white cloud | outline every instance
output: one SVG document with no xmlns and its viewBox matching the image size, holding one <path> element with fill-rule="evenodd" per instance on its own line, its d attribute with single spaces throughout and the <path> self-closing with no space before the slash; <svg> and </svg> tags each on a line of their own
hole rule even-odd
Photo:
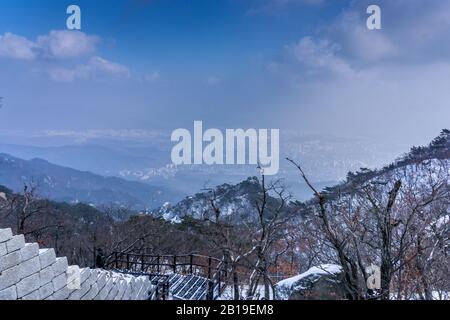
<svg viewBox="0 0 450 320">
<path fill-rule="evenodd" d="M 103 58 L 97 56 L 93 56 L 86 64 L 81 64 L 72 69 L 68 68 L 52 68 L 47 72 L 51 78 L 56 81 L 66 82 L 70 82 L 76 80 L 91 79 L 99 77 L 108 77 L 127 78 L 130 76 L 130 72 L 127 67 L 116 63 L 111 62 Z"/>
<path fill-rule="evenodd" d="M 354 74 L 361 74 L 366 70 L 383 67 L 390 64 L 400 64 L 412 67 L 429 64 L 450 62 L 450 46 L 447 40 L 450 27 L 450 1 L 402 0 L 380 0 L 377 4 L 381 7 L 382 17 L 382 30 L 368 30 L 366 26 L 366 20 L 368 16 L 366 12 L 367 6 L 373 2 L 369 0 L 358 0 L 350 3 L 335 19 L 316 29 L 314 36 L 302 38 L 296 43 L 286 45 L 285 52 L 291 58 L 281 63 L 288 64 L 287 72 L 298 76 L 307 75 L 327 75 L 331 74 L 348 76 Z"/>
<path fill-rule="evenodd" d="M 341 51 L 350 58 L 366 62 L 374 62 L 395 57 L 401 52 L 395 43 L 387 30 L 376 31 L 370 30 L 366 27 L 365 18 L 367 17 L 362 17 L 360 11 L 347 11 L 340 15 L 338 19 L 328 27 L 324 29 L 327 36 L 332 38 L 340 44 L 344 50 Z"/>
<path fill-rule="evenodd" d="M 340 44 L 343 49 L 341 53 L 351 60 L 370 64 L 371 66 L 387 62 L 396 62 L 417 64 L 426 63 L 435 63 L 437 58 L 443 61 L 447 61 L 450 54 L 450 46 L 447 40 L 450 27 L 450 2 L 439 0 L 434 1 L 424 0 L 380 0 L 376 3 L 381 7 L 382 19 L 382 30 L 370 31 L 365 27 L 367 18 L 366 7 L 374 1 L 367 0 L 355 1 L 332 22 L 328 25 L 323 27 L 319 32 L 320 36 L 325 36 Z"/>
<path fill-rule="evenodd" d="M 292 45 L 289 45 L 285 48 L 289 59 L 293 59 L 294 63 L 299 64 L 306 73 L 312 75 L 324 73 L 342 76 L 351 76 L 354 72 L 348 62 L 337 55 L 341 49 L 340 46 L 326 39 L 315 40 L 311 37 L 304 37 L 298 42 Z"/>
<path fill-rule="evenodd" d="M 85 33 L 78 31 L 73 31 L 64 30 L 60 31 L 52 31 L 47 35 L 43 36 L 39 36 L 36 42 L 36 45 L 44 56 L 47 57 L 60 59 L 81 57 L 93 54 L 99 41 L 99 37 L 86 35 Z"/>
<path fill-rule="evenodd" d="M 97 56 L 91 58 L 86 66 L 87 67 L 87 71 L 95 73 L 108 74 L 129 77 L 130 73 L 127 67 L 116 63 L 111 62 L 107 60 Z"/>
<path fill-rule="evenodd" d="M 51 31 L 46 35 L 38 36 L 36 41 L 32 41 L 24 37 L 10 33 L 6 33 L 0 37 L 0 58 L 35 61 L 38 69 L 45 68 L 44 73 L 48 74 L 52 80 L 59 81 L 69 82 L 79 79 L 91 79 L 109 76 L 122 78 L 126 78 L 130 77 L 130 72 L 127 67 L 110 61 L 95 55 L 97 45 L 100 41 L 99 37 L 88 35 L 79 31 L 59 30 L 61 31 Z M 71 66 L 60 66 L 63 61 L 67 61 Z M 159 75 L 153 74 L 154 82 Z"/>
<path fill-rule="evenodd" d="M 60 31 L 50 31 L 49 35 L 38 36 L 36 42 L 21 36 L 10 33 L 6 33 L 0 37 L 0 57 L 23 60 L 34 60 L 40 58 L 54 58 L 58 59 L 75 58 L 86 56 L 94 53 L 98 42 L 99 38 L 95 36 L 90 36 L 78 31 L 69 31 L 64 30 Z"/>
<path fill-rule="evenodd" d="M 36 47 L 36 44 L 23 37 L 15 35 L 11 33 L 5 33 L 2 37 L 0 34 L 0 57 L 4 57 L 13 59 L 26 60 L 33 60 L 36 55 L 35 51 Z"/>
<path fill-rule="evenodd" d="M 275 62 L 276 70 L 285 80 L 290 91 L 285 96 L 284 100 L 289 109 L 285 112 L 290 115 L 288 122 L 294 119 L 294 125 L 305 129 L 327 131 L 331 133 L 366 134 L 389 139 L 423 139 L 425 135 L 430 136 L 434 135 L 447 124 L 450 113 L 448 106 L 449 92 L 446 86 L 450 79 L 450 45 L 447 38 L 450 30 L 450 1 L 408 0 L 378 0 L 382 13 L 382 30 L 369 31 L 366 27 L 366 8 L 374 1 L 366 0 L 354 0 L 348 8 L 331 21 L 315 30 L 313 36 L 304 38 L 284 48 L 284 60 Z"/>
</svg>

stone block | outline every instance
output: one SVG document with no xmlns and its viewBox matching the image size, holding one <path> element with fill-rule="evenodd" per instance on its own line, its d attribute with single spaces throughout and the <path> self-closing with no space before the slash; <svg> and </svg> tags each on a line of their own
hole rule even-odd
<svg viewBox="0 0 450 320">
<path fill-rule="evenodd" d="M 20 251 L 22 257 L 22 261 L 25 261 L 35 257 L 39 255 L 39 247 L 37 243 L 26 243 L 25 245 Z"/>
<path fill-rule="evenodd" d="M 90 268 L 84 268 L 80 270 L 80 279 L 81 277 L 80 282 L 82 283 L 86 281 L 90 276 L 91 275 L 91 271 Z"/>
<path fill-rule="evenodd" d="M 56 262 L 56 255 L 54 249 L 40 249 L 39 251 L 39 255 L 42 269 L 46 268 L 46 267 L 51 265 Z"/>
<path fill-rule="evenodd" d="M 122 300 L 122 298 L 125 292 L 126 288 L 126 284 L 125 280 L 120 280 L 118 286 L 118 292 L 114 300 Z"/>
<path fill-rule="evenodd" d="M 91 269 L 90 272 L 91 273 L 88 279 L 91 283 L 93 283 L 97 282 L 97 280 L 99 276 L 99 270 L 95 269 Z"/>
<path fill-rule="evenodd" d="M 67 269 L 66 273 L 67 277 L 67 286 L 69 289 L 78 290 L 81 288 L 81 272 L 79 266 L 75 265 L 71 266 L 68 266 Z"/>
<path fill-rule="evenodd" d="M 23 262 L 19 265 L 17 267 L 19 275 L 19 279 L 22 279 L 27 277 L 33 274 L 38 273 L 40 272 L 41 268 L 40 264 L 40 260 L 38 256 Z"/>
<path fill-rule="evenodd" d="M 88 292 L 91 288 L 91 284 L 89 280 L 87 280 L 81 284 L 81 288 L 78 290 L 76 290 L 74 294 L 78 296 L 78 299 L 76 300 L 79 300 L 88 293 Z M 72 293 L 71 297 L 73 295 Z"/>
<path fill-rule="evenodd" d="M 133 286 L 132 289 L 131 299 L 134 300 L 138 300 L 138 298 L 139 294 L 142 289 L 142 282 L 138 281 L 136 281 Z"/>
<path fill-rule="evenodd" d="M 98 294 L 95 298 L 95 300 L 105 300 L 112 288 L 114 284 L 114 281 L 112 277 L 109 277 L 106 283 L 102 289 L 100 290 Z"/>
<path fill-rule="evenodd" d="M 126 286 L 126 288 L 124 294 L 122 298 L 122 300 L 130 300 L 131 298 L 131 287 L 129 282 Z"/>
<path fill-rule="evenodd" d="M 11 286 L 2 290 L 0 290 L 0 300 L 17 300 L 17 295 L 16 286 L 14 285 L 15 286 Z"/>
<path fill-rule="evenodd" d="M 17 267 L 13 267 L 6 270 L 0 273 L 0 290 L 2 290 L 14 285 L 19 281 L 19 275 L 18 277 Z"/>
<path fill-rule="evenodd" d="M 97 280 L 97 285 L 100 291 L 105 285 L 107 280 L 106 276 L 107 278 L 107 273 L 105 272 L 100 272 Z"/>
<path fill-rule="evenodd" d="M 51 283 L 51 282 L 55 276 L 53 272 L 53 268 L 51 266 L 47 266 L 47 267 L 41 270 L 40 273 L 40 280 L 41 286 L 44 286 L 46 284 Z M 41 267 L 42 269 L 42 266 Z"/>
<path fill-rule="evenodd" d="M 55 292 L 61 289 L 66 286 L 67 282 L 67 278 L 65 273 L 64 273 L 55 277 L 52 281 L 54 289 Z"/>
<path fill-rule="evenodd" d="M 39 288 L 39 293 L 41 298 L 44 299 L 52 295 L 54 291 L 53 284 L 50 282 Z"/>
<path fill-rule="evenodd" d="M 15 251 L 15 252 L 10 253 L 1 257 L 0 262 L 0 273 L 7 269 L 8 269 L 20 264 L 22 261 L 22 259 L 19 251 Z"/>
<path fill-rule="evenodd" d="M 68 300 L 74 300 L 76 301 L 81 299 L 80 290 L 76 290 L 74 291 L 69 295 Z"/>
<path fill-rule="evenodd" d="M 66 257 L 62 257 L 60 258 L 56 258 L 56 262 L 52 264 L 52 267 L 54 275 L 57 276 L 61 274 L 66 272 L 68 267 L 68 262 Z"/>
<path fill-rule="evenodd" d="M 10 253 L 21 249 L 25 247 L 25 239 L 23 235 L 16 235 L 6 242 L 6 245 L 8 253 Z"/>
<path fill-rule="evenodd" d="M 119 283 L 115 281 L 111 289 L 106 298 L 106 300 L 114 300 L 119 290 Z"/>
<path fill-rule="evenodd" d="M 0 257 L 1 257 L 7 254 L 8 253 L 7 251 L 6 244 L 4 243 L 0 243 Z"/>
<path fill-rule="evenodd" d="M 16 284 L 17 290 L 17 294 L 18 298 L 21 298 L 36 290 L 40 289 L 40 280 L 39 273 L 35 274 L 21 280 Z"/>
<path fill-rule="evenodd" d="M 63 288 L 55 292 L 54 292 L 52 296 L 53 300 L 67 300 L 70 295 L 70 294 L 74 291 L 67 288 L 68 287 L 63 287 Z"/>
<path fill-rule="evenodd" d="M 1 243 L 5 242 L 9 240 L 13 237 L 12 232 L 12 230 L 8 228 L 9 229 L 0 229 L 0 243 Z"/>
<path fill-rule="evenodd" d="M 99 291 L 98 292 L 98 287 L 96 283 L 93 283 L 90 289 L 81 299 L 82 300 L 93 300 L 96 295 L 97 295 Z"/>
<path fill-rule="evenodd" d="M 33 292 L 28 294 L 21 298 L 23 299 L 20 300 L 32 300 L 36 301 L 37 300 L 41 300 L 40 293 L 39 295 L 39 290 L 35 290 L 37 291 L 33 291 Z"/>
</svg>

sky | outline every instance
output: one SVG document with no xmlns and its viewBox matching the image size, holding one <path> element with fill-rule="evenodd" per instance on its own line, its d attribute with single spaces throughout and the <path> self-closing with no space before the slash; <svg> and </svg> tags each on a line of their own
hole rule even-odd
<svg viewBox="0 0 450 320">
<path fill-rule="evenodd" d="M 51 131 L 119 130 L 130 129 L 155 130 L 173 130 L 177 128 L 192 128 L 194 120 L 202 120 L 205 127 L 224 128 L 277 128 L 302 133 L 327 134 L 352 137 L 371 137 L 387 143 L 395 139 L 415 145 L 426 143 L 450 123 L 450 1 L 442 0 L 142 0 L 35 1 L 0 1 L 0 94 L 3 98 L 3 106 L 0 110 L 0 133 Z M 66 9 L 71 3 L 81 7 L 82 28 L 79 32 L 66 30 Z M 372 4 L 380 5 L 382 15 L 382 30 L 367 30 L 367 7 Z"/>
</svg>

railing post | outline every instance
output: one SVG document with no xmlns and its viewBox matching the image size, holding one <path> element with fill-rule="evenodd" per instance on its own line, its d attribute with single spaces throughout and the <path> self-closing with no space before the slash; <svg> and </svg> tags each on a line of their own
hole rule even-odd
<svg viewBox="0 0 450 320">
<path fill-rule="evenodd" d="M 208 279 L 212 280 L 211 279 L 211 271 L 212 263 L 212 259 L 213 258 L 209 257 L 208 262 Z"/>
<path fill-rule="evenodd" d="M 120 269 L 119 268 L 118 253 L 116 252 L 114 253 L 115 259 L 115 263 L 116 269 Z"/>
<path fill-rule="evenodd" d="M 176 269 L 177 265 L 176 264 L 177 260 L 177 256 L 175 255 L 174 254 L 173 261 L 173 272 L 176 273 Z"/>
<path fill-rule="evenodd" d="M 94 261 L 93 265 L 95 269 L 97 266 L 96 256 L 97 250 L 95 246 L 94 245 L 93 256 L 93 263 Z"/>
<path fill-rule="evenodd" d="M 211 255 L 208 259 L 208 300 L 214 300 L 214 281 L 212 278 L 212 260 Z"/>
<path fill-rule="evenodd" d="M 191 254 L 190 257 L 190 274 L 193 274 L 193 254 Z"/>
<path fill-rule="evenodd" d="M 130 270 L 130 257 L 128 253 L 126 256 L 127 270 Z"/>
<path fill-rule="evenodd" d="M 157 259 L 157 273 L 160 273 L 160 257 L 158 254 Z"/>
<path fill-rule="evenodd" d="M 219 294 L 221 291 L 221 278 L 222 272 L 220 269 L 218 276 L 218 284 Z"/>
<path fill-rule="evenodd" d="M 166 282 L 164 284 L 164 299 L 162 300 L 166 300 L 169 290 L 169 284 L 170 283 Z"/>
<path fill-rule="evenodd" d="M 143 273 L 145 269 L 144 266 L 144 257 L 145 259 L 144 254 L 142 254 L 141 257 L 141 272 Z"/>
<path fill-rule="evenodd" d="M 214 290 L 213 287 L 213 282 L 212 280 L 208 280 L 208 287 L 207 300 L 214 300 L 213 291 Z"/>
</svg>

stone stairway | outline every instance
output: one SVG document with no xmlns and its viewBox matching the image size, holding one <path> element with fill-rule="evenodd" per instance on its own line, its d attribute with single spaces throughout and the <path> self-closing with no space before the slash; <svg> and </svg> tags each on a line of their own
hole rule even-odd
<svg viewBox="0 0 450 320">
<path fill-rule="evenodd" d="M 172 299 L 177 300 L 207 300 L 208 282 L 207 278 L 195 275 L 183 275 L 175 273 L 169 275 L 168 282 L 169 280 L 169 291 Z M 153 281 L 158 281 L 157 276 L 151 280 Z"/>
<path fill-rule="evenodd" d="M 179 275 L 175 275 L 171 277 L 174 278 L 173 284 L 170 288 L 173 298 L 179 300 L 205 300 L 207 295 L 208 284 L 208 280 L 206 278 L 194 275 L 189 275 L 185 276 Z"/>
</svg>

